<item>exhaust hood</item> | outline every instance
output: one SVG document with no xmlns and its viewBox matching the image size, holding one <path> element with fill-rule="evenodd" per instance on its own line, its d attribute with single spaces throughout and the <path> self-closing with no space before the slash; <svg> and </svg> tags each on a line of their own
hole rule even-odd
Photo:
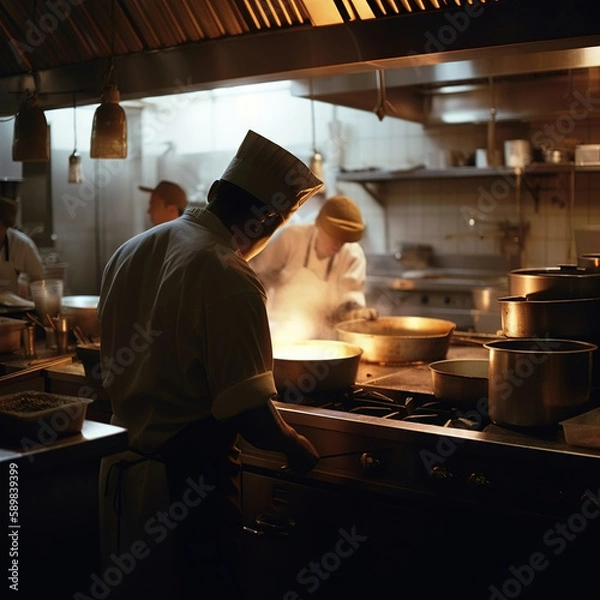
<svg viewBox="0 0 600 600">
<path fill-rule="evenodd" d="M 488 121 L 493 101 L 496 121 L 555 119 L 568 112 L 587 118 L 595 109 L 600 114 L 600 46 L 526 53 L 505 49 L 503 54 L 433 65 L 385 69 L 385 89 L 381 89 L 380 70 L 376 68 L 360 73 L 345 74 L 310 80 L 295 80 L 292 85 L 292 95 L 376 113 L 383 93 L 386 100 L 383 117 L 396 117 L 428 125 L 451 123 L 475 123 Z"/>
<path fill-rule="evenodd" d="M 569 94 L 577 90 L 594 95 L 598 87 L 600 36 L 597 24 L 597 0 L 571 0 L 558 4 L 546 0 L 177 0 L 115 0 L 116 22 L 114 61 L 123 100 L 220 88 L 243 84 L 293 80 L 296 95 L 308 98 L 311 79 L 315 99 L 372 111 L 378 102 L 377 80 L 384 80 L 390 114 L 425 123 L 487 119 L 489 115 L 489 80 L 495 78 L 499 119 L 528 118 L 537 113 L 551 114 L 569 107 Z M 71 107 L 74 90 L 80 105 L 99 102 L 100 86 L 111 50 L 106 33 L 110 28 L 112 3 L 100 0 L 58 3 L 28 2 L 0 1 L 0 21 L 5 50 L 0 56 L 0 115 L 13 115 L 33 73 L 40 77 L 40 103 L 44 109 Z M 459 91 L 458 85 L 468 85 L 471 92 Z M 442 93 L 451 83 L 455 94 Z"/>
</svg>

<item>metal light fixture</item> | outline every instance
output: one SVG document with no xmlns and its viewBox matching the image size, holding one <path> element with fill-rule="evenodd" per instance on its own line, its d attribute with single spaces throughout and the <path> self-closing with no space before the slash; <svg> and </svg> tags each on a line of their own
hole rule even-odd
<svg viewBox="0 0 600 600">
<path fill-rule="evenodd" d="M 104 78 L 103 89 L 100 106 L 96 110 L 93 118 L 90 153 L 91 158 L 122 159 L 127 158 L 127 123 L 124 109 L 119 105 L 120 97 L 116 79 L 116 72 L 113 61 L 115 29 L 114 12 L 115 2 L 113 1 L 111 7 L 112 32 L 110 64 Z"/>
<path fill-rule="evenodd" d="M 100 106 L 96 110 L 93 118 L 90 153 L 91 158 L 122 159 L 127 157 L 127 123 L 124 109 L 119 105 L 120 99 L 120 93 L 116 83 L 110 83 L 110 79 L 114 74 L 114 67 L 111 63 L 104 87 Z"/>
<path fill-rule="evenodd" d="M 69 160 L 68 183 L 81 183 L 83 180 L 83 175 L 81 157 L 77 152 L 77 141 L 76 118 L 76 98 L 74 93 L 73 96 L 73 122 L 74 144 L 73 153 L 69 156 Z"/>
<path fill-rule="evenodd" d="M 49 158 L 49 129 L 44 112 L 40 106 L 36 89 L 32 92 L 26 89 L 26 96 L 21 103 L 18 111 L 15 116 L 12 155 L 13 161 L 30 162 L 47 162 Z"/>
</svg>

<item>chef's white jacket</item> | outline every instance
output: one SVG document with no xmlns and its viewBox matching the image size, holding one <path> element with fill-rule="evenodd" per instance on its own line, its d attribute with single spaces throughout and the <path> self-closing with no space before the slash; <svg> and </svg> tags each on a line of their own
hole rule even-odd
<svg viewBox="0 0 600 600">
<path fill-rule="evenodd" d="M 275 322 L 283 315 L 286 320 L 301 312 L 313 315 L 315 319 L 325 320 L 343 304 L 352 303 L 362 307 L 366 305 L 364 290 L 366 274 L 366 258 L 362 248 L 357 242 L 345 243 L 333 257 L 320 260 L 317 256 L 315 248 L 316 234 L 316 224 L 298 224 L 285 227 L 250 263 L 267 289 L 271 316 Z M 315 277 L 305 277 L 300 274 L 309 271 Z M 285 293 L 285 300 L 280 299 Z"/>
<path fill-rule="evenodd" d="M 44 268 L 37 247 L 31 238 L 17 229 L 11 228 L 7 228 L 5 240 L 0 249 L 0 290 L 6 290 L 19 294 L 18 283 L 19 274 L 24 272 L 28 277 L 30 282 L 37 280 L 42 279 L 44 275 Z"/>
<path fill-rule="evenodd" d="M 260 405 L 276 394 L 272 370 L 272 351 L 266 309 L 266 296 L 263 286 L 245 260 L 235 252 L 231 234 L 213 214 L 199 207 L 190 207 L 180 218 L 153 228 L 125 242 L 115 253 L 105 268 L 98 309 L 101 328 L 101 350 L 103 365 L 103 381 L 111 400 L 114 423 L 128 428 L 132 446 L 148 453 L 191 422 L 211 415 L 218 419 L 224 419 Z"/>
</svg>

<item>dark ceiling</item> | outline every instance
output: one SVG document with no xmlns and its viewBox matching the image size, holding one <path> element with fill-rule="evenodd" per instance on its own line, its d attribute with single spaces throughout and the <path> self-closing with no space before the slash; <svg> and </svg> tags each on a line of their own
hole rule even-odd
<svg viewBox="0 0 600 600">
<path fill-rule="evenodd" d="M 0 25 L 4 46 L 0 56 L 0 114 L 15 114 L 21 95 L 36 85 L 43 108 L 71 106 L 74 91 L 80 104 L 97 103 L 111 58 L 115 66 L 123 100 L 248 83 L 365 72 L 376 69 L 402 69 L 417 74 L 439 64 L 484 56 L 491 51 L 507 55 L 564 48 L 568 50 L 600 44 L 598 20 L 590 17 L 598 10 L 596 0 L 570 0 L 559 8 L 548 0 L 335 0 L 0 0 Z"/>
</svg>

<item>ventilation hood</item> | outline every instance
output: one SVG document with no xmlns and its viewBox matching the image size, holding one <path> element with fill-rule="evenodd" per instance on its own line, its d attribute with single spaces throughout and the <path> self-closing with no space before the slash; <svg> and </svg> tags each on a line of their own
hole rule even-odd
<svg viewBox="0 0 600 600">
<path fill-rule="evenodd" d="M 76 91 L 78 104 L 97 104 L 109 59 L 114 60 L 122 100 L 281 80 L 292 80 L 295 95 L 373 112 L 381 97 L 381 80 L 385 82 L 386 110 L 383 115 L 427 123 L 487 120 L 490 107 L 490 81 L 494 82 L 498 120 L 553 115 L 568 109 L 575 93 L 599 98 L 600 38 L 597 23 L 597 0 L 569 0 L 558 5 L 548 0 L 302 0 L 91 0 L 63 3 L 61 13 L 52 2 L 0 0 L 0 27 L 6 47 L 0 55 L 0 114 L 13 115 L 25 90 L 31 89 L 34 73 L 43 109 L 70 107 Z"/>
</svg>

